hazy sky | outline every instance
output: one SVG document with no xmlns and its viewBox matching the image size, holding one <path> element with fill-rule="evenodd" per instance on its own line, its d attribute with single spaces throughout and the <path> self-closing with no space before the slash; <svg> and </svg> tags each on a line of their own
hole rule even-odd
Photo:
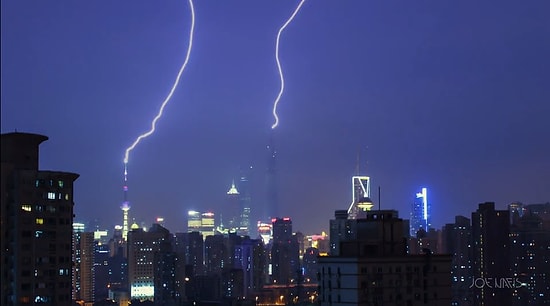
<svg viewBox="0 0 550 306">
<path fill-rule="evenodd" d="M 280 125 L 276 131 L 282 212 L 294 219 L 294 229 L 310 233 L 326 230 L 335 210 L 347 208 L 351 199 L 351 175 L 355 174 L 357 156 L 360 151 L 361 173 L 371 176 L 373 190 L 381 186 L 382 207 L 397 209 L 402 217 L 408 217 L 413 196 L 422 186 L 428 187 L 436 228 L 453 221 L 456 214 L 469 216 L 480 202 L 495 201 L 500 209 L 512 202 L 537 203 L 550 202 L 550 2 L 546 0 L 518 1 L 432 1 L 308 0 L 282 36 L 280 54 L 287 85 L 279 105 Z M 21 131 L 43 134 L 51 138 L 41 146 L 41 168 L 80 173 L 75 188 L 76 220 L 87 221 L 97 218 L 105 227 L 121 223 L 123 155 L 126 148 L 147 129 L 173 83 L 185 55 L 190 24 L 188 1 L 118 0 L 73 1 L 3 0 L 1 10 L 1 132 Z M 272 104 L 280 88 L 274 53 L 276 32 L 299 2 L 292 0 L 195 0 L 196 32 L 190 63 L 153 136 L 146 139 L 131 153 L 129 167 L 131 217 L 150 225 L 156 215 L 165 217 L 167 227 L 173 232 L 185 230 L 186 210 L 220 210 L 233 178 L 238 179 L 240 166 L 254 166 L 253 210 L 257 213 L 265 202 L 261 191 L 264 184 Z"/>
</svg>

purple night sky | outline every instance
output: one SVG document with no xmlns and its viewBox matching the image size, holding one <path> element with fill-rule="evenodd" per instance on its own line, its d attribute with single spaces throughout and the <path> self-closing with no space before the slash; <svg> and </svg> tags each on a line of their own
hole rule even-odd
<svg viewBox="0 0 550 306">
<path fill-rule="evenodd" d="M 309 234 L 326 230 L 335 210 L 349 207 L 351 175 L 355 174 L 357 154 L 361 150 L 361 171 L 371 177 L 373 191 L 382 186 L 382 207 L 397 209 L 407 219 L 414 195 L 423 186 L 428 187 L 433 210 L 433 224 L 438 229 L 459 214 L 469 217 L 480 202 L 494 201 L 501 210 L 510 202 L 539 203 L 550 202 L 550 2 L 546 0 L 518 1 L 366 1 L 308 0 L 282 35 L 280 54 L 287 86 L 279 105 L 280 124 L 276 131 L 281 206 L 279 210 L 293 219 L 295 229 Z M 121 212 L 124 150 L 147 129 L 174 81 L 187 49 L 190 15 L 187 0 L 101 0 L 7 0 L 1 2 L 1 130 L 40 133 L 51 138 L 41 146 L 41 168 L 80 173 L 75 188 L 76 221 L 98 220 L 105 228 L 123 222 Z M 266 144 L 272 123 L 271 108 L 280 86 L 274 54 L 276 32 L 298 4 L 298 0 L 195 0 L 196 30 L 191 59 L 174 96 L 158 124 L 156 134 L 142 141 L 129 157 L 130 216 L 151 225 L 155 216 L 164 216 L 168 230 L 184 231 L 187 209 L 220 211 L 232 180 L 239 177 L 239 167 L 253 165 L 253 211 L 265 204 L 262 194 L 267 158 Z"/>
</svg>

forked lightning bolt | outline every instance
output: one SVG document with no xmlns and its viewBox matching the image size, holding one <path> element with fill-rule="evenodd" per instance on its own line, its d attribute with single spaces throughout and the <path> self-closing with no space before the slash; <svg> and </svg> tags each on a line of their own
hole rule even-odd
<svg viewBox="0 0 550 306">
<path fill-rule="evenodd" d="M 301 0 L 299 4 L 290 17 L 283 25 L 279 30 L 277 35 L 276 42 L 276 46 L 275 55 L 278 69 L 280 78 L 280 89 L 278 94 L 274 102 L 273 109 L 272 111 L 275 121 L 271 128 L 274 129 L 278 126 L 279 120 L 277 113 L 277 107 L 280 99 L 284 91 L 284 78 L 279 58 L 279 44 L 281 35 L 284 30 L 292 21 L 299 11 L 303 4 L 304 4 L 305 0 Z"/>
<path fill-rule="evenodd" d="M 175 81 L 168 95 L 162 103 L 160 109 L 158 113 L 154 118 L 152 122 L 150 130 L 145 133 L 138 136 L 131 146 L 127 148 L 125 154 L 124 159 L 125 177 L 126 181 L 127 169 L 127 164 L 129 159 L 129 155 L 132 150 L 138 145 L 141 140 L 149 136 L 155 132 L 156 123 L 161 117 L 163 113 L 165 107 L 170 100 L 180 80 L 182 74 L 186 67 L 190 57 L 191 49 L 192 51 L 194 29 L 195 25 L 195 15 L 193 1 L 189 0 L 189 4 L 191 12 L 191 26 L 189 34 L 189 42 L 184 62 L 181 67 L 178 73 Z"/>
</svg>

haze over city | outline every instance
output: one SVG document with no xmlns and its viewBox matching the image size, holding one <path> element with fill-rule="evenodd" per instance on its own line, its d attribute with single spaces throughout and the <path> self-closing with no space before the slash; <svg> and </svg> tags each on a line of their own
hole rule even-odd
<svg viewBox="0 0 550 306">
<path fill-rule="evenodd" d="M 275 135 L 278 157 L 280 211 L 293 219 L 294 229 L 310 233 L 326 230 L 335 209 L 346 209 L 351 200 L 350 177 L 355 174 L 359 154 L 359 172 L 372 178 L 373 198 L 378 206 L 376 187 L 381 186 L 382 207 L 399 211 L 406 218 L 414 195 L 422 186 L 430 189 L 434 228 L 452 220 L 457 213 L 467 216 L 482 202 L 493 201 L 502 209 L 511 202 L 542 203 L 550 200 L 550 56 L 550 22 L 547 17 L 550 5 L 547 1 L 480 3 L 468 1 L 458 3 L 419 1 L 317 1 L 308 1 L 282 37 L 280 55 L 287 85 L 279 107 L 280 123 Z M 105 227 L 121 223 L 124 151 L 138 135 L 146 131 L 170 88 L 186 53 L 190 18 L 186 1 L 125 1 L 2 1 L 1 133 L 17 131 L 44 134 L 51 138 L 41 146 L 41 169 L 60 169 L 81 174 L 75 185 L 75 220 L 90 221 L 97 219 Z M 156 216 L 163 216 L 170 231 L 184 231 L 187 209 L 222 211 L 227 190 L 239 176 L 239 168 L 252 166 L 252 212 L 265 204 L 264 189 L 272 104 L 280 86 L 274 55 L 274 39 L 279 27 L 296 5 L 296 1 L 196 1 L 196 35 L 189 65 L 154 134 L 142 142 L 132 153 L 129 164 L 130 217 L 150 225 Z"/>
</svg>

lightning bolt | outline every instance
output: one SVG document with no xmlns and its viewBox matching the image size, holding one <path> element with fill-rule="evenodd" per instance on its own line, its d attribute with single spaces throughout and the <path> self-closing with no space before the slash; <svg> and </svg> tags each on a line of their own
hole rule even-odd
<svg viewBox="0 0 550 306">
<path fill-rule="evenodd" d="M 274 129 L 278 126 L 279 120 L 277 113 L 277 107 L 280 99 L 284 91 L 284 78 L 279 58 L 279 47 L 280 37 L 285 28 L 290 24 L 299 11 L 303 4 L 304 4 L 305 0 L 301 0 L 300 2 L 290 17 L 283 25 L 279 30 L 277 35 L 276 42 L 276 46 L 275 55 L 278 69 L 280 78 L 280 89 L 278 94 L 274 102 L 272 113 L 274 117 L 275 121 L 271 128 Z"/>
<path fill-rule="evenodd" d="M 189 34 L 189 42 L 185 59 L 178 73 L 175 81 L 168 95 L 162 103 L 158 113 L 154 118 L 152 122 L 150 130 L 138 136 L 131 146 L 126 149 L 124 159 L 124 166 L 125 180 L 126 182 L 127 170 L 127 164 L 129 159 L 129 155 L 132 150 L 139 144 L 141 140 L 149 136 L 155 132 L 156 125 L 157 121 L 161 118 L 165 107 L 171 99 L 174 92 L 176 88 L 179 83 L 181 76 L 187 65 L 190 57 L 191 49 L 192 51 L 194 29 L 195 25 L 195 15 L 193 1 L 189 0 L 189 4 L 191 12 L 191 26 Z"/>
</svg>

